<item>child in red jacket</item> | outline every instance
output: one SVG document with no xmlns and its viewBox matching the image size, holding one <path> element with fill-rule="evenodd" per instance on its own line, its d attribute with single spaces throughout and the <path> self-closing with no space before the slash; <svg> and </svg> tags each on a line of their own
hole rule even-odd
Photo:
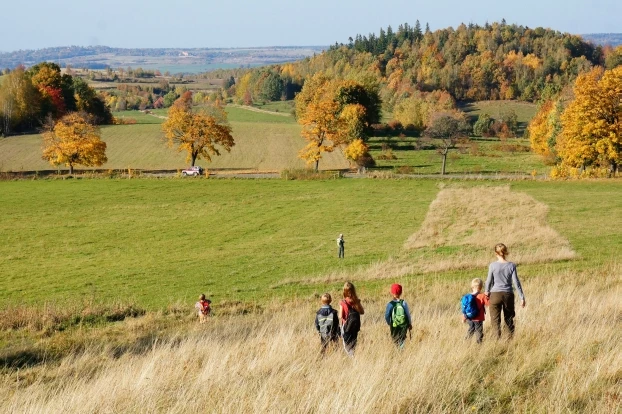
<svg viewBox="0 0 622 414">
<path fill-rule="evenodd" d="M 466 337 L 467 340 L 475 334 L 477 343 L 481 343 L 484 335 L 483 330 L 483 323 L 485 319 L 485 306 L 489 306 L 489 298 L 481 292 L 483 287 L 483 280 L 476 278 L 471 281 L 471 294 L 475 296 L 475 300 L 478 310 L 477 315 L 469 319 L 464 313 L 462 316 L 463 323 L 468 322 L 469 326 Z"/>
<path fill-rule="evenodd" d="M 200 294 L 199 301 L 195 304 L 195 308 L 198 314 L 200 323 L 204 323 L 208 320 L 206 318 L 210 315 L 211 311 L 211 301 L 206 298 L 204 294 Z"/>
</svg>

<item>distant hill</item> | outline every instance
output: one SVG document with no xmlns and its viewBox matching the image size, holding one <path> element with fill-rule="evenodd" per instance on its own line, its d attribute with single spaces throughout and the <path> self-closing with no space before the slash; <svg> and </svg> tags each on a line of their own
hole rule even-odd
<svg viewBox="0 0 622 414">
<path fill-rule="evenodd" d="M 180 67 L 179 72 L 193 72 L 204 71 L 207 66 L 214 68 L 221 67 L 256 66 L 300 60 L 320 52 L 327 48 L 320 46 L 284 46 L 253 48 L 236 48 L 222 49 L 200 48 L 140 48 L 128 49 L 103 46 L 69 46 L 67 47 L 55 47 L 36 50 L 22 50 L 10 52 L 0 53 L 0 68 L 13 68 L 20 64 L 30 66 L 42 61 L 52 61 L 63 66 L 70 65 L 76 68 L 98 69 L 126 67 L 159 69 L 165 67 L 175 73 L 175 67 Z M 194 66 L 198 70 L 192 70 Z"/>
<path fill-rule="evenodd" d="M 584 39 L 598 45 L 607 46 L 607 45 L 615 47 L 615 46 L 622 45 L 622 33 L 597 33 L 595 34 L 587 34 L 581 35 Z"/>
</svg>

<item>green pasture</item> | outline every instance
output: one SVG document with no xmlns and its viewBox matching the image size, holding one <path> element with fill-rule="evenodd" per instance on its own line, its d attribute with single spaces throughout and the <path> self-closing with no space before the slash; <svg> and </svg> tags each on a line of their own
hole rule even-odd
<svg viewBox="0 0 622 414">
<path fill-rule="evenodd" d="M 324 181 L 166 179 L 114 180 L 110 179 L 0 182 L 0 238 L 0 301 L 2 305 L 53 302 L 59 305 L 83 301 L 132 302 L 150 309 L 161 308 L 174 303 L 191 304 L 201 291 L 218 301 L 262 301 L 288 297 L 306 297 L 328 288 L 335 291 L 340 283 L 296 285 L 295 280 L 306 280 L 341 270 L 353 269 L 403 254 L 403 245 L 408 236 L 416 232 L 438 190 L 438 182 L 433 180 L 361 180 L 347 179 Z M 563 182 L 511 182 L 513 190 L 526 192 L 550 207 L 548 222 L 563 236 L 568 238 L 579 256 L 575 261 L 522 267 L 521 274 L 528 278 L 537 277 L 543 267 L 555 266 L 577 270 L 597 267 L 617 259 L 622 248 L 622 234 L 616 224 L 622 221 L 622 185 L 621 181 Z M 346 240 L 346 260 L 337 260 L 335 238 L 344 232 Z M 481 274 L 483 270 L 433 276 L 469 278 Z M 389 282 L 382 280 L 363 283 L 372 288 Z M 470 183 L 464 185 L 492 185 L 484 183 Z"/>
<path fill-rule="evenodd" d="M 539 175 L 547 175 L 551 167 L 544 165 L 541 157 L 529 151 L 529 141 L 521 138 L 510 139 L 503 143 L 497 138 L 471 138 L 470 144 L 460 150 L 451 150 L 448 156 L 446 170 L 447 174 L 509 174 L 528 175 L 535 171 Z M 403 173 L 416 174 L 439 174 L 441 170 L 442 159 L 435 149 L 430 149 L 422 138 L 373 137 L 369 140 L 370 152 L 376 161 L 376 168 L 384 170 L 388 169 Z M 383 148 L 389 148 L 395 159 L 380 159 L 384 153 Z"/>
</svg>

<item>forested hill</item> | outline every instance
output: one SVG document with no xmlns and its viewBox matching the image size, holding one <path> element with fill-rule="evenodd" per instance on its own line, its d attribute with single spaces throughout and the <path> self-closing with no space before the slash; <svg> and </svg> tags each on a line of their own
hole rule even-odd
<svg viewBox="0 0 622 414">
<path fill-rule="evenodd" d="M 413 26 L 405 23 L 396 29 L 389 27 L 376 33 L 351 37 L 347 43 L 335 44 L 323 53 L 295 63 L 254 70 L 254 75 L 236 87 L 238 97 L 253 95 L 253 100 L 262 89 L 258 83 L 270 78 L 265 72 L 280 76 L 284 86 L 284 96 L 290 98 L 290 91 L 298 89 L 306 77 L 322 71 L 330 77 L 353 79 L 379 85 L 380 94 L 385 107 L 390 110 L 403 99 L 413 95 L 434 91 L 446 91 L 456 100 L 485 100 L 516 99 L 533 102 L 545 97 L 554 95 L 575 79 L 577 75 L 596 65 L 604 65 L 617 59 L 607 59 L 606 53 L 620 53 L 620 50 L 596 46 L 579 36 L 543 28 L 532 28 L 503 22 L 483 25 L 465 25 L 433 31 L 422 29 L 418 22 Z"/>
<path fill-rule="evenodd" d="M 335 68 L 339 68 L 342 61 L 356 55 L 367 64 L 366 70 L 376 74 L 381 79 L 386 79 L 388 101 L 415 90 L 425 91 L 446 90 L 457 100 L 518 99 L 533 101 L 566 85 L 580 73 L 595 64 L 602 64 L 604 60 L 602 49 L 587 42 L 578 36 L 547 29 L 495 23 L 483 26 L 463 24 L 456 28 L 441 29 L 434 32 L 422 30 L 417 21 L 416 26 L 401 25 L 394 31 L 391 27 L 369 36 L 358 35 L 347 44 L 334 46 L 322 57 L 332 62 Z"/>
</svg>

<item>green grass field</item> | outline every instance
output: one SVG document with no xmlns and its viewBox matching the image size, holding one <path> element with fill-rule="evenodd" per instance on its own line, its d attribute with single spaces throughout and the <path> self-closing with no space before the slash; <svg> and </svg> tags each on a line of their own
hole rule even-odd
<svg viewBox="0 0 622 414">
<path fill-rule="evenodd" d="M 236 145 L 230 153 L 224 153 L 219 157 L 213 157 L 211 164 L 201 160 L 196 164 L 213 169 L 249 169 L 265 171 L 278 171 L 290 168 L 305 168 L 305 163 L 297 157 L 299 150 L 306 144 L 300 134 L 300 128 L 293 118 L 249 111 L 244 109 L 229 107 L 228 112 Z M 137 124 L 108 126 L 102 128 L 102 138 L 108 145 L 107 152 L 108 162 L 99 169 L 183 169 L 187 164 L 185 155 L 167 147 L 161 129 L 162 119 L 136 111 L 130 111 L 114 114 L 122 118 L 136 119 Z M 42 141 L 40 135 L 26 135 L 0 139 L 0 171 L 31 171 L 56 169 L 41 158 L 41 149 Z M 340 151 L 325 155 L 320 163 L 321 169 L 342 169 L 350 167 Z M 153 110 L 154 115 L 166 116 L 166 110 Z"/>
<path fill-rule="evenodd" d="M 470 145 L 462 151 L 454 150 L 449 153 L 446 169 L 447 174 L 492 174 L 496 173 L 528 175 L 535 171 L 539 175 L 547 174 L 550 168 L 543 163 L 541 157 L 529 151 L 529 141 L 521 138 L 509 139 L 507 143 L 502 143 L 498 138 L 472 138 Z M 396 169 L 400 172 L 415 174 L 440 174 L 442 160 L 441 156 L 433 149 L 414 149 L 423 142 L 421 138 L 372 137 L 369 142 L 371 154 L 376 161 L 376 167 L 380 169 Z M 391 149 L 395 159 L 384 160 L 379 158 L 383 153 L 383 143 Z"/>
<path fill-rule="evenodd" d="M 462 103 L 457 106 L 475 121 L 481 113 L 486 113 L 495 119 L 500 119 L 504 112 L 509 111 L 513 111 L 516 113 L 518 122 L 524 127 L 535 115 L 537 111 L 537 105 L 529 102 L 511 101 L 478 101 L 480 102 Z"/>
<path fill-rule="evenodd" d="M 132 302 L 150 309 L 161 308 L 173 303 L 190 304 L 201 291 L 218 301 L 265 301 L 293 296 L 313 295 L 328 287 L 335 290 L 340 283 L 295 283 L 342 271 L 356 272 L 356 268 L 403 255 L 404 241 L 417 230 L 438 190 L 438 182 L 431 180 L 345 180 L 296 182 L 276 180 L 100 180 L 0 182 L 0 229 L 3 242 L 0 247 L 0 301 L 3 305 L 53 302 L 61 305 L 83 301 L 110 302 Z M 593 182 L 516 182 L 511 184 L 514 191 L 524 191 L 550 207 L 549 223 L 569 241 L 580 257 L 576 260 L 543 265 L 524 265 L 520 273 L 526 278 L 536 278 L 543 269 L 591 269 L 615 260 L 622 248 L 622 235 L 615 223 L 622 222 L 622 184 L 619 180 Z M 347 241 L 346 260 L 337 260 L 335 238 L 342 231 Z M 442 277 L 470 279 L 485 272 L 480 270 L 446 272 Z M 372 289 L 387 284 L 384 280 L 371 280 L 362 285 Z"/>
</svg>

